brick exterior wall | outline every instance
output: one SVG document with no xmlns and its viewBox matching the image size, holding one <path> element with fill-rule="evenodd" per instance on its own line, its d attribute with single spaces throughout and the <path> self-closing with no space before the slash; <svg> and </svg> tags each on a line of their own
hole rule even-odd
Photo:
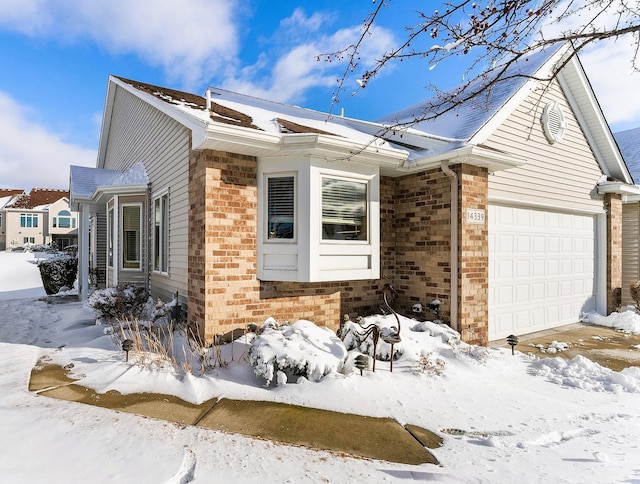
<svg viewBox="0 0 640 484">
<path fill-rule="evenodd" d="M 459 308 L 458 327 L 463 340 L 469 343 L 483 345 L 488 344 L 488 268 L 489 264 L 488 237 L 488 227 L 486 217 L 484 224 L 476 224 L 468 223 L 466 215 L 468 209 L 479 209 L 488 212 L 488 174 L 487 169 L 470 165 L 459 165 L 454 167 L 459 180 Z"/>
<path fill-rule="evenodd" d="M 396 243 L 396 266 L 394 285 L 398 295 L 395 306 L 399 312 L 410 313 L 411 306 L 416 303 L 428 304 L 437 297 L 441 302 L 441 318 L 448 320 L 451 308 L 450 297 L 450 179 L 439 169 L 433 169 L 426 172 L 404 176 L 396 179 L 395 214 L 394 224 Z M 427 319 L 433 315 L 425 308 Z"/>
<path fill-rule="evenodd" d="M 214 336 L 251 323 L 260 324 L 271 315 L 279 321 L 294 321 L 300 319 L 306 319 L 338 330 L 343 314 L 347 313 L 353 316 L 370 314 L 381 306 L 383 284 L 392 278 L 395 262 L 393 225 L 395 184 L 391 178 L 381 182 L 381 199 L 382 229 L 385 237 L 381 244 L 382 271 L 387 273 L 387 280 L 322 283 L 303 283 L 258 281 L 256 277 L 257 251 L 257 163 L 255 158 L 236 154 L 207 151 L 191 153 L 189 169 L 189 254 L 188 311 L 189 323 L 206 342 L 211 342 Z"/>
<path fill-rule="evenodd" d="M 605 194 L 605 204 L 607 207 L 607 215 L 606 219 L 607 229 L 607 314 L 618 310 L 621 304 L 622 278 L 622 204 L 621 195 L 615 194 Z"/>
</svg>

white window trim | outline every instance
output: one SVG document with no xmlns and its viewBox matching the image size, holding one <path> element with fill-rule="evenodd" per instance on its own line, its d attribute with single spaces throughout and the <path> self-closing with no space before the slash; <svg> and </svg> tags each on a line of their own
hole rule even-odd
<svg viewBox="0 0 640 484">
<path fill-rule="evenodd" d="M 169 256 L 170 238 L 170 234 L 169 230 L 170 226 L 170 204 L 169 189 L 168 188 L 154 194 L 152 197 L 152 203 L 153 211 L 152 218 L 153 222 L 152 253 L 152 272 L 156 274 L 167 276 L 169 275 L 169 270 L 170 260 Z M 164 250 L 166 250 L 166 267 L 159 269 L 155 268 L 156 258 L 156 233 L 155 229 L 156 211 L 156 201 L 160 199 L 160 210 L 162 214 L 163 198 L 166 197 L 166 201 L 163 203 L 166 205 L 165 209 L 167 214 L 166 227 L 164 227 L 164 221 L 161 217 L 161 233 L 166 231 L 166 249 L 164 246 L 165 237 L 160 237 L 160 250 L 161 256 Z M 162 261 L 160 261 L 160 265 L 162 266 Z"/>
<path fill-rule="evenodd" d="M 285 244 L 290 245 L 298 243 L 298 232 L 299 220 L 298 215 L 299 211 L 298 186 L 298 177 L 296 172 L 289 171 L 287 172 L 274 172 L 266 173 L 264 176 L 263 210 L 264 220 L 262 235 L 263 242 L 267 244 Z M 279 238 L 269 238 L 268 234 L 269 228 L 268 199 L 268 182 L 270 178 L 283 178 L 286 177 L 293 177 L 293 184 L 294 192 L 293 196 L 294 200 L 293 229 L 293 238 L 289 239 Z"/>
<path fill-rule="evenodd" d="M 117 226 L 117 213 L 113 204 L 107 205 L 107 234 L 106 251 L 107 267 L 114 269 L 113 268 L 118 264 L 114 264 L 114 260 L 117 260 L 117 247 L 115 235 L 117 232 L 116 228 Z M 111 250 L 111 256 L 110 258 L 109 250 Z"/>
<path fill-rule="evenodd" d="M 143 221 L 144 217 L 143 206 L 142 202 L 128 202 L 120 204 L 118 209 L 119 215 L 117 235 L 118 235 L 118 243 L 114 244 L 119 248 L 118 253 L 119 269 L 128 272 L 143 272 L 143 251 L 142 253 L 144 234 L 144 225 Z M 125 207 L 128 207 L 135 206 L 139 208 L 140 214 L 140 230 L 139 245 L 138 249 L 140 258 L 139 262 L 140 268 L 124 268 L 124 236 L 122 224 L 124 220 L 123 212 Z"/>
</svg>

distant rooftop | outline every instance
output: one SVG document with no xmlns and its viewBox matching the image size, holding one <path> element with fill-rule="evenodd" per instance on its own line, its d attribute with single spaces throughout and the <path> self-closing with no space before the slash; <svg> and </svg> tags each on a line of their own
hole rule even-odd
<svg viewBox="0 0 640 484">
<path fill-rule="evenodd" d="M 13 200 L 4 207 L 7 208 L 17 208 L 32 209 L 53 203 L 63 198 L 69 198 L 69 191 L 60 189 L 33 188 L 29 193 L 23 192 L 16 194 Z"/>
</svg>

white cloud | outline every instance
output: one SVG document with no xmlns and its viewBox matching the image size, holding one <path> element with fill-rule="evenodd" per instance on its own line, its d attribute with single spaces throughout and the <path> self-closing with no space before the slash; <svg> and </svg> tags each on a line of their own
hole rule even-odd
<svg viewBox="0 0 640 484">
<path fill-rule="evenodd" d="M 629 126 L 627 127 L 640 127 L 640 91 L 638 87 L 640 83 L 640 73 L 633 71 L 632 66 L 634 47 L 630 45 L 632 38 L 627 39 L 620 39 L 616 42 L 611 41 L 598 43 L 595 47 L 581 53 L 580 58 L 589 79 L 607 120 L 610 125 L 638 122 L 637 126 Z M 619 130 L 614 127 L 614 131 Z"/>
<path fill-rule="evenodd" d="M 312 38 L 305 40 L 301 39 L 300 43 L 273 60 L 267 59 L 267 54 L 263 54 L 255 65 L 246 68 L 230 76 L 224 84 L 225 88 L 280 102 L 303 102 L 305 93 L 310 89 L 320 87 L 330 88 L 337 85 L 337 79 L 342 75 L 347 61 L 328 61 L 322 58 L 318 61 L 318 55 L 340 51 L 355 43 L 360 35 L 360 26 L 341 29 L 331 34 L 307 36 Z M 390 31 L 382 28 L 375 28 L 360 52 L 360 63 L 359 70 L 371 66 L 375 58 L 379 57 L 392 46 L 394 38 Z M 314 29 L 319 29 L 317 23 L 320 17 L 303 17 L 300 10 L 296 10 L 292 17 L 281 23 L 287 26 L 288 35 L 293 35 L 290 31 L 294 24 L 298 25 L 301 38 L 303 31 L 309 32 L 309 25 L 313 25 Z"/>
<path fill-rule="evenodd" d="M 0 0 L 0 26 L 35 37 L 54 38 L 68 42 L 92 41 L 109 52 L 135 54 L 151 65 L 160 66 L 173 78 L 181 80 L 187 85 L 196 83 L 217 70 L 223 68 L 230 59 L 234 59 L 238 48 L 238 40 L 233 17 L 235 0 L 190 0 L 187 4 L 173 0 L 60 0 L 53 2 L 49 0 Z"/>
<path fill-rule="evenodd" d="M 21 106 L 7 94 L 0 92 L 0 188 L 18 188 L 28 190 L 33 187 L 66 189 L 69 184 L 69 165 L 95 166 L 96 158 L 96 151 L 82 148 L 65 142 L 60 136 L 50 132 L 44 127 L 29 120 L 29 109 Z"/>
</svg>

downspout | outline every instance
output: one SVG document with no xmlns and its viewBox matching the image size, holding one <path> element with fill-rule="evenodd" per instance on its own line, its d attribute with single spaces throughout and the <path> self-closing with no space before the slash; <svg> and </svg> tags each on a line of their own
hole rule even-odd
<svg viewBox="0 0 640 484">
<path fill-rule="evenodd" d="M 450 169 L 448 160 L 441 163 L 441 170 L 450 178 L 451 184 L 451 190 L 450 221 L 451 225 L 450 244 L 450 277 L 451 281 L 450 310 L 450 324 L 453 329 L 458 330 L 458 274 L 459 270 L 458 263 L 458 227 L 459 223 L 458 210 L 458 177 L 456 173 Z"/>
</svg>

